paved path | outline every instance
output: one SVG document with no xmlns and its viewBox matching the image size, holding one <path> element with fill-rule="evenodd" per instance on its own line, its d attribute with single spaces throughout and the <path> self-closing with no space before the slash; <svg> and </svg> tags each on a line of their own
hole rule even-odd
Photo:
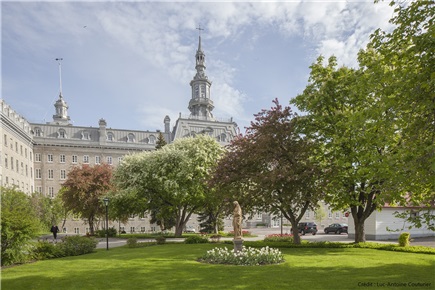
<svg viewBox="0 0 435 290">
<path fill-rule="evenodd" d="M 350 243 L 355 241 L 353 239 L 349 239 L 347 234 L 325 234 L 319 231 L 315 236 L 309 234 L 302 236 L 302 240 L 315 241 L 348 242 L 346 243 Z M 257 237 L 244 237 L 243 239 L 247 241 L 263 240 L 267 235 L 272 234 L 280 234 L 280 228 L 264 228 L 260 229 L 247 229 L 254 235 Z M 418 245 L 430 247 L 435 247 L 435 237 L 428 237 L 426 238 L 416 238 L 411 240 L 411 245 L 416 246 Z M 126 244 L 127 239 L 113 238 L 109 238 L 109 249 L 114 247 L 118 247 Z M 99 242 L 96 248 L 106 248 L 107 244 L 105 238 L 96 238 Z M 53 241 L 53 235 L 46 235 L 39 238 L 48 240 Z M 138 242 L 151 242 L 156 241 L 153 239 L 138 239 Z M 388 243 L 398 243 L 394 240 L 389 240 L 387 241 L 373 241 L 371 242 Z M 185 240 L 182 238 L 170 239 L 170 242 L 182 242 Z M 59 239 L 67 235 L 65 234 L 58 234 L 58 239 Z M 221 240 L 232 240 L 232 238 L 221 238 Z"/>
</svg>

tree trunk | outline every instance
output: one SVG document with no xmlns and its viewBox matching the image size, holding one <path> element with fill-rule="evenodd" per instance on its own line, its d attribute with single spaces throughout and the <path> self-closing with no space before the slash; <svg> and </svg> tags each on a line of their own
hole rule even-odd
<svg viewBox="0 0 435 290">
<path fill-rule="evenodd" d="M 291 222 L 292 228 L 293 238 L 294 244 L 299 244 L 297 245 L 301 244 L 301 239 L 299 233 L 298 227 L 298 223 L 297 222 L 295 223 Z"/>
<path fill-rule="evenodd" d="M 94 234 L 94 221 L 93 216 L 89 216 L 91 217 L 88 217 L 89 231 L 89 233 L 92 237 Z"/>
<path fill-rule="evenodd" d="M 358 220 L 354 220 L 355 232 L 355 243 L 364 242 L 366 241 L 365 236 L 364 221 Z"/>
</svg>

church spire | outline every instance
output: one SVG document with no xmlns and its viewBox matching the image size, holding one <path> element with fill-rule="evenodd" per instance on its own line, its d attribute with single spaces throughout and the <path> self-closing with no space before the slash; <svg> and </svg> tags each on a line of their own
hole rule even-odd
<svg viewBox="0 0 435 290">
<path fill-rule="evenodd" d="M 52 124 L 57 124 L 70 125 L 70 118 L 67 111 L 68 107 L 67 103 L 63 100 L 62 91 L 61 67 L 61 62 L 64 58 L 58 58 L 54 59 L 58 62 L 59 70 L 59 99 L 55 102 L 54 107 L 55 105 L 55 115 L 53 115 L 53 120 Z"/>
<path fill-rule="evenodd" d="M 190 117 L 208 120 L 214 120 L 213 116 L 211 112 L 214 107 L 212 100 L 210 98 L 210 91 L 211 83 L 205 73 L 206 66 L 205 65 L 205 55 L 202 49 L 201 38 L 201 31 L 205 30 L 198 26 L 199 33 L 198 48 L 195 56 L 196 62 L 196 73 L 193 79 L 190 83 L 192 90 L 192 94 L 191 99 L 189 103 Z"/>
</svg>

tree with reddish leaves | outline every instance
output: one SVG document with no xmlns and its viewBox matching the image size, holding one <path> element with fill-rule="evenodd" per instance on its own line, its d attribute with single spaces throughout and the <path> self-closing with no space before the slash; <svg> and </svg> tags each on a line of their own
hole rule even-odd
<svg viewBox="0 0 435 290">
<path fill-rule="evenodd" d="M 105 208 L 102 202 L 102 199 L 113 187 L 111 180 L 112 176 L 112 167 L 107 164 L 103 164 L 92 166 L 84 164 L 84 165 L 75 167 L 69 172 L 67 180 L 63 183 L 62 196 L 62 200 L 65 208 L 75 214 L 87 219 L 89 226 L 90 234 L 94 236 L 94 226 L 96 218 L 104 215 L 105 212 Z"/>
<path fill-rule="evenodd" d="M 245 212 L 262 210 L 282 216 L 291 222 L 293 233 L 298 233 L 297 225 L 308 209 L 314 209 L 321 198 L 321 173 L 312 157 L 311 151 L 315 149 L 315 144 L 300 134 L 298 129 L 300 117 L 293 113 L 290 107 L 282 107 L 275 98 L 273 107 L 268 110 L 263 110 L 255 115 L 255 119 L 247 130 L 245 136 L 237 136 L 229 146 L 227 152 L 217 165 L 211 183 L 230 204 L 234 199 L 240 203 Z M 295 235 L 294 240 L 296 244 L 300 243 L 300 235 Z"/>
</svg>

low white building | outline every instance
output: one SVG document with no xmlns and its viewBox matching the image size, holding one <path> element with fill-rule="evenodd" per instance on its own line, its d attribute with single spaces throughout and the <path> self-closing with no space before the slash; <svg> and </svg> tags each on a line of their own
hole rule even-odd
<svg viewBox="0 0 435 290">
<path fill-rule="evenodd" d="M 403 219 L 395 217 L 395 212 L 403 213 L 404 211 L 412 209 L 407 207 L 383 207 L 381 211 L 374 211 L 365 222 L 365 234 L 367 240 L 397 240 L 401 233 L 406 232 L 410 233 L 411 238 L 426 237 L 435 236 L 435 232 L 431 231 L 425 226 L 418 228 L 413 227 L 409 229 L 412 225 Z M 349 214 L 348 233 L 349 238 L 355 238 L 355 230 L 354 221 L 351 214 L 350 216 Z"/>
</svg>

